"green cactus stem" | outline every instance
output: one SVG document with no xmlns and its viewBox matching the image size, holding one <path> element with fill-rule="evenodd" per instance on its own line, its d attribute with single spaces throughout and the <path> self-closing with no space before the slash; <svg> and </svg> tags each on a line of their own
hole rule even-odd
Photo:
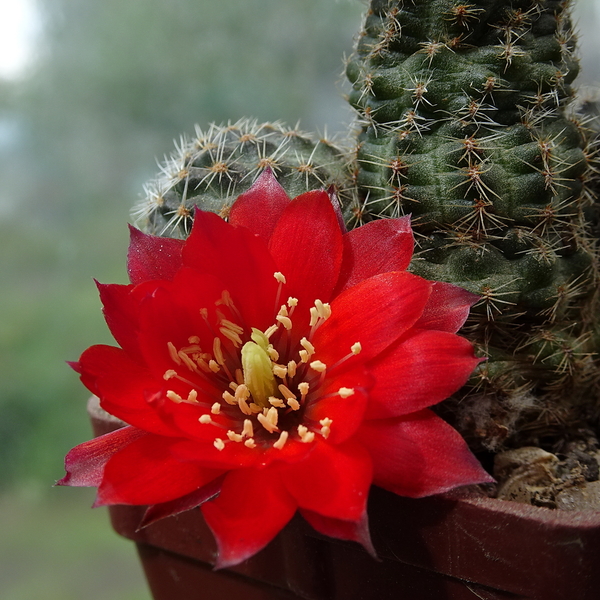
<svg viewBox="0 0 600 600">
<path fill-rule="evenodd" d="M 182 139 L 171 157 L 164 160 L 159 177 L 145 186 L 146 197 L 133 209 L 132 214 L 137 225 L 148 233 L 170 237 L 186 237 L 192 224 L 194 206 L 217 213 L 226 219 L 230 207 L 237 196 L 248 189 L 261 171 L 267 167 L 271 167 L 290 198 L 309 190 L 334 186 L 342 201 L 351 187 L 351 181 L 347 153 L 326 138 L 317 139 L 279 123 L 260 123 L 251 119 L 243 119 L 226 125 L 211 125 L 206 132 L 197 127 L 195 136 L 190 140 Z"/>
<path fill-rule="evenodd" d="M 531 444 L 582 426 L 599 415 L 598 314 L 599 267 L 597 237 L 591 233 L 598 207 L 593 189 L 596 172 L 596 142 L 573 108 L 573 81 L 579 71 L 567 1 L 552 0 L 474 1 L 441 0 L 372 0 L 353 56 L 346 66 L 353 87 L 349 100 L 358 113 L 359 132 L 356 153 L 358 196 L 344 211 L 350 227 L 375 219 L 411 214 L 419 248 L 411 270 L 424 277 L 454 283 L 482 295 L 465 332 L 487 359 L 453 407 L 458 426 L 471 440 L 491 449 L 525 440 Z"/>
</svg>

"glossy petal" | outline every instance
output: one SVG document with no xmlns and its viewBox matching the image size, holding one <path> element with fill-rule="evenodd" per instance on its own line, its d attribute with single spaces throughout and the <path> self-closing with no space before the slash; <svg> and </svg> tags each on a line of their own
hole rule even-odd
<svg viewBox="0 0 600 600">
<path fill-rule="evenodd" d="M 362 350 L 358 358 L 364 362 L 380 353 L 412 327 L 420 317 L 429 296 L 431 286 L 430 282 L 406 272 L 392 272 L 372 277 L 343 292 L 331 303 L 332 315 L 317 331 L 314 337 L 314 342 L 317 352 L 315 356 L 327 365 L 333 365 L 349 353 L 352 345 L 357 342 L 361 342 Z"/>
<path fill-rule="evenodd" d="M 354 541 L 362 545 L 372 557 L 377 558 L 375 549 L 372 543 L 369 531 L 368 517 L 366 510 L 358 521 L 346 521 L 330 517 L 326 517 L 317 513 L 303 509 L 300 510 L 302 515 L 311 526 L 317 531 L 327 536 L 350 541 Z"/>
<path fill-rule="evenodd" d="M 121 428 L 83 443 L 73 448 L 65 457 L 65 469 L 67 474 L 55 484 L 60 486 L 65 485 L 79 487 L 92 487 L 100 485 L 106 463 L 114 454 L 141 437 L 149 434 L 141 430 L 130 426 Z"/>
<path fill-rule="evenodd" d="M 317 298 L 324 302 L 328 302 L 338 278 L 343 253 L 342 235 L 334 209 L 326 192 L 307 192 L 293 200 L 284 211 L 275 228 L 269 244 L 269 249 L 274 258 L 279 270 L 287 279 L 284 301 L 290 295 L 299 299 L 299 307 L 306 312 Z"/>
<path fill-rule="evenodd" d="M 314 448 L 303 461 L 288 465 L 281 475 L 287 489 L 295 499 L 299 507 L 330 517 L 354 521 L 359 520 L 364 512 L 372 477 L 372 466 L 370 456 L 361 445 L 349 442 L 335 446 L 320 440 L 314 442 Z"/>
<path fill-rule="evenodd" d="M 375 358 L 369 368 L 376 381 L 371 391 L 371 400 L 367 412 L 367 418 L 376 419 L 405 415 L 433 405 L 447 398 L 463 386 L 480 360 L 474 357 L 472 344 L 457 335 L 441 331 L 419 331 L 389 348 L 381 355 Z"/>
<path fill-rule="evenodd" d="M 219 552 L 216 568 L 223 568 L 242 562 L 266 546 L 294 515 L 297 507 L 293 499 L 287 492 L 280 479 L 278 471 L 274 469 L 244 469 L 228 473 L 220 494 L 217 498 L 202 505 L 201 510 L 206 521 L 216 539 Z"/>
<path fill-rule="evenodd" d="M 411 497 L 421 497 L 441 493 L 459 486 L 494 481 L 481 466 L 457 431 L 429 410 L 424 410 L 404 417 L 365 422 L 359 433 L 359 437 L 368 449 L 373 459 L 375 484 L 399 495 Z"/>
<path fill-rule="evenodd" d="M 344 255 L 337 289 L 341 291 L 375 275 L 392 271 L 404 271 L 408 266 L 412 257 L 414 242 L 409 216 L 397 219 L 380 219 L 368 223 L 351 231 L 343 237 L 344 245 Z"/>
<path fill-rule="evenodd" d="M 451 284 L 440 282 L 433 282 L 431 295 L 420 319 L 415 323 L 415 328 L 426 329 L 432 329 L 454 333 L 458 331 L 468 317 L 470 307 L 479 300 L 479 296 Z"/>
<path fill-rule="evenodd" d="M 184 462 L 174 458 L 170 448 L 177 442 L 171 438 L 152 435 L 146 435 L 131 443 L 110 458 L 105 467 L 103 479 L 99 487 L 95 506 L 122 504 L 141 505 L 168 502 L 185 495 L 209 483 L 222 474 L 222 470 L 207 468 L 196 462 Z"/>
<path fill-rule="evenodd" d="M 229 215 L 229 223 L 235 226 L 242 226 L 247 228 L 257 235 L 261 236 L 265 241 L 269 240 L 276 225 L 281 215 L 290 202 L 290 198 L 274 176 L 271 169 L 267 167 L 248 190 L 239 196 L 231 208 Z"/>
<path fill-rule="evenodd" d="M 184 244 L 183 240 L 153 236 L 144 233 L 133 227 L 130 227 L 130 244 L 128 252 L 128 272 L 131 283 L 137 284 L 150 280 L 170 280 L 181 266 L 182 262 L 182 251 Z"/>
</svg>

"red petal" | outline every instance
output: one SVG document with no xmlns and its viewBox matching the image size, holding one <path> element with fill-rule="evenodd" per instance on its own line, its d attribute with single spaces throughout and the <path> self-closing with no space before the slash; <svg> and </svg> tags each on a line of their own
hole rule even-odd
<svg viewBox="0 0 600 600">
<path fill-rule="evenodd" d="M 373 419 L 405 415 L 435 404 L 445 399 L 462 387 L 480 360 L 474 357 L 472 343 L 452 333 L 434 331 L 420 331 L 389 348 L 368 365 L 376 381 L 370 392 L 370 399 L 366 418 Z"/>
<path fill-rule="evenodd" d="M 357 542 L 363 546 L 372 557 L 377 558 L 375 549 L 372 543 L 369 531 L 368 518 L 366 510 L 358 521 L 348 521 L 324 516 L 308 510 L 300 509 L 302 515 L 315 530 L 325 535 L 339 539 Z"/>
<path fill-rule="evenodd" d="M 235 228 L 213 213 L 198 210 L 195 215 L 194 224 L 183 251 L 184 265 L 192 268 L 201 273 L 212 275 L 223 282 L 223 289 L 230 293 L 247 326 L 263 330 L 273 324 L 277 286 L 274 274 L 278 269 L 268 251 L 265 242 L 244 227 Z"/>
<path fill-rule="evenodd" d="M 293 516 L 297 508 L 295 503 L 282 484 L 277 471 L 273 469 L 244 469 L 230 472 L 226 477 L 220 494 L 217 498 L 202 505 L 201 509 L 207 523 L 216 539 L 219 551 L 216 568 L 224 568 L 237 564 L 250 557 L 266 546 Z"/>
<path fill-rule="evenodd" d="M 121 349 L 109 346 L 97 345 L 89 348 L 82 355 L 78 364 L 81 374 L 81 380 L 93 393 L 99 396 L 101 405 L 106 411 L 128 423 L 146 431 L 164 435 L 173 435 L 174 431 L 159 419 L 155 411 L 146 402 L 147 393 L 162 389 L 162 382 L 157 382 L 146 368 L 134 361 Z"/>
<path fill-rule="evenodd" d="M 421 318 L 415 325 L 416 328 L 425 329 L 435 329 L 455 333 L 461 328 L 469 314 L 470 307 L 479 300 L 479 296 L 459 287 L 444 282 L 433 282 L 431 295 Z"/>
<path fill-rule="evenodd" d="M 184 244 L 183 240 L 159 237 L 146 234 L 130 226 L 130 244 L 128 252 L 128 272 L 130 280 L 134 285 L 150 280 L 170 280 L 181 266 L 182 262 L 182 251 Z"/>
<path fill-rule="evenodd" d="M 298 309 L 307 315 L 316 298 L 326 303 L 330 298 L 339 275 L 343 250 L 342 235 L 334 209 L 326 192 L 322 191 L 313 191 L 301 195 L 291 201 L 276 225 L 269 246 L 278 268 L 287 279 L 284 301 L 291 295 L 299 299 Z"/>
<path fill-rule="evenodd" d="M 364 512 L 371 482 L 373 469 L 369 455 L 361 445 L 349 442 L 335 446 L 320 440 L 315 440 L 312 452 L 302 461 L 287 465 L 281 476 L 287 489 L 296 500 L 299 507 L 330 517 L 353 521 L 359 520 Z"/>
<path fill-rule="evenodd" d="M 406 272 L 391 272 L 372 277 L 343 292 L 331 303 L 332 315 L 316 332 L 313 342 L 316 349 L 316 357 L 329 367 L 348 354 L 352 345 L 357 342 L 361 342 L 362 350 L 358 357 L 363 362 L 377 355 L 411 328 L 421 315 L 430 293 L 431 283 L 421 278 Z M 348 366 L 352 365 L 352 360 L 348 360 Z"/>
<path fill-rule="evenodd" d="M 378 274 L 393 271 L 404 271 L 408 266 L 412 257 L 414 242 L 409 216 L 397 219 L 381 219 L 370 222 L 349 232 L 343 236 L 344 246 L 344 253 L 340 276 L 337 287 L 340 291 L 356 284 L 363 280 Z"/>
<path fill-rule="evenodd" d="M 209 483 L 222 474 L 224 470 L 208 469 L 196 462 L 183 462 L 174 457 L 170 449 L 178 441 L 163 436 L 147 435 L 135 441 L 112 456 L 106 465 L 102 482 L 99 488 L 95 506 L 118 504 L 147 505 L 167 502 L 185 495 Z"/>
<path fill-rule="evenodd" d="M 422 497 L 444 492 L 459 486 L 494 481 L 481 466 L 457 431 L 428 409 L 399 418 L 374 421 L 366 421 L 357 434 L 371 453 L 375 472 L 373 480 L 375 484 L 400 495 L 411 497 Z"/>
<path fill-rule="evenodd" d="M 239 196 L 232 206 L 229 215 L 229 223 L 235 226 L 244 226 L 268 242 L 278 220 L 290 201 L 288 196 L 273 174 L 271 169 L 267 168 L 260 175 L 249 190 Z"/>
<path fill-rule="evenodd" d="M 122 427 L 122 428 L 98 437 L 74 447 L 65 457 L 65 469 L 67 474 L 55 484 L 78 487 L 94 487 L 100 485 L 106 463 L 114 454 L 142 436 L 147 434 L 141 430 L 133 427 Z"/>
<path fill-rule="evenodd" d="M 199 506 L 210 499 L 214 497 L 220 492 L 222 485 L 223 477 L 218 477 L 206 485 L 186 495 L 171 501 L 159 504 L 151 505 L 146 511 L 137 531 L 148 526 L 161 519 L 176 515 Z"/>
</svg>

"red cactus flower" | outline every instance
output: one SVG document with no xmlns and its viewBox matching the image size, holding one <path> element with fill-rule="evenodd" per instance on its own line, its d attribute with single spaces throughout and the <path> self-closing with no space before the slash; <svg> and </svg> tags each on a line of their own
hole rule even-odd
<svg viewBox="0 0 600 600">
<path fill-rule="evenodd" d="M 366 516 L 366 500 L 372 483 L 398 494 L 419 498 L 463 485 L 491 480 L 456 431 L 426 408 L 460 389 L 478 362 L 469 342 L 455 334 L 466 318 L 475 296 L 449 284 L 433 283 L 406 272 L 414 248 L 409 218 L 380 220 L 346 233 L 334 201 L 324 190 L 305 193 L 291 201 L 268 170 L 233 204 L 228 223 L 212 213 L 197 211 L 192 232 L 186 241 L 148 236 L 132 228 L 128 264 L 131 285 L 99 285 L 106 321 L 120 347 L 92 346 L 74 365 L 88 389 L 100 398 L 101 406 L 129 426 L 77 446 L 66 457 L 67 474 L 58 484 L 98 486 L 96 505 L 127 504 L 149 506 L 144 523 L 199 505 L 219 547 L 218 567 L 236 564 L 262 549 L 298 511 L 316 530 L 335 537 L 358 541 L 372 552 Z"/>
</svg>

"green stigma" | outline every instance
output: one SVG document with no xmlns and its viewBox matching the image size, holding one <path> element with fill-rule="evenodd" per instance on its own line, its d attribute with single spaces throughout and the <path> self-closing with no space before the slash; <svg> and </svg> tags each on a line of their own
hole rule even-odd
<svg viewBox="0 0 600 600">
<path fill-rule="evenodd" d="M 267 350 L 269 345 L 269 341 L 265 334 L 258 330 L 253 328 L 251 337 L 252 341 L 245 343 L 241 351 L 241 357 L 244 382 L 251 394 L 254 402 L 261 407 L 271 407 L 268 398 L 275 395 L 277 390 L 277 386 L 272 368 L 272 362 Z"/>
</svg>

